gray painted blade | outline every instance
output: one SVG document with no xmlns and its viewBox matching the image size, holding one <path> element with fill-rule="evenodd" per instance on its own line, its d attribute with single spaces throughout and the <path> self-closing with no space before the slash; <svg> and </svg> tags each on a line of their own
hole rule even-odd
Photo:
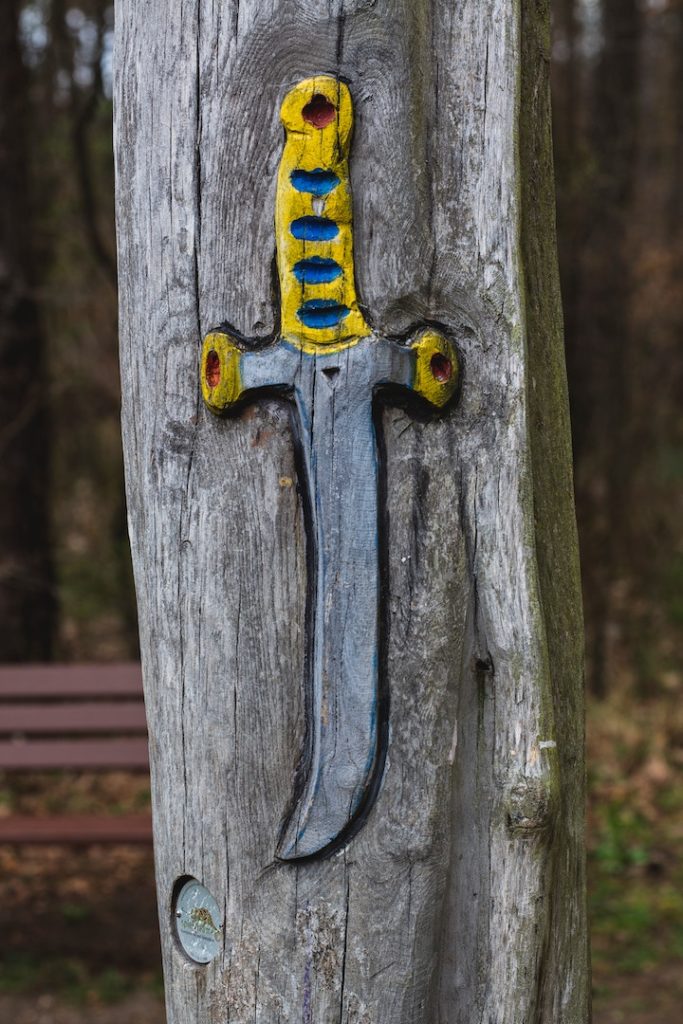
<svg viewBox="0 0 683 1024">
<path fill-rule="evenodd" d="M 311 558 L 308 635 L 309 711 L 305 784 L 287 822 L 277 852 L 281 859 L 294 860 L 325 852 L 353 833 L 353 824 L 371 798 L 372 785 L 381 770 L 384 753 L 380 748 L 379 667 L 380 552 L 378 522 L 378 449 L 373 417 L 373 390 L 378 381 L 377 348 L 382 346 L 366 342 L 337 354 L 302 358 L 293 393 L 300 423 L 300 457 L 309 499 L 309 554 Z"/>
</svg>

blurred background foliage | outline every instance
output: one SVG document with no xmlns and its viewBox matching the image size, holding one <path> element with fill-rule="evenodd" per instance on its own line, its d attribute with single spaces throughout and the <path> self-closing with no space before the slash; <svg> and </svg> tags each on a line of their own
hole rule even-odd
<svg viewBox="0 0 683 1024">
<path fill-rule="evenodd" d="M 664 994 L 681 1003 L 683 943 L 683 179 L 683 0 L 552 0 L 554 123 L 559 241 L 586 619 L 589 759 L 589 850 L 597 1005 L 601 1020 L 669 1020 L 671 1007 L 656 1010 Z M 137 656 L 135 609 L 126 534 L 119 428 L 111 107 L 113 8 L 107 0 L 1 0 L 0 22 L 0 661 L 121 659 Z M 107 798 L 106 786 L 96 780 L 73 788 L 90 807 Z M 0 810 L 19 807 L 27 793 L 7 787 L 0 796 Z M 119 797 L 139 805 L 139 790 Z"/>
<path fill-rule="evenodd" d="M 111 70 L 113 15 L 111 4 L 93 0 L 75 6 L 66 0 L 2 0 L 0 20 L 0 176 L 2 211 L 0 231 L 0 486 L 3 496 L 0 512 L 0 660 L 82 660 L 135 656 L 137 645 L 133 594 L 127 547 L 119 433 L 119 384 L 117 360 L 117 309 L 113 196 Z"/>
</svg>

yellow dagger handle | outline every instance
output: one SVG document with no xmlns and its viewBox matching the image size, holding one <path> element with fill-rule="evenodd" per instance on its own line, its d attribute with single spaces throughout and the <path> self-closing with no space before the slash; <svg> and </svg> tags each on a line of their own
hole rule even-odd
<svg viewBox="0 0 683 1024">
<path fill-rule="evenodd" d="M 278 173 L 276 203 L 277 262 L 281 293 L 281 338 L 312 354 L 319 351 L 333 352 L 349 346 L 372 333 L 358 306 L 355 289 L 353 248 L 352 203 L 348 161 L 353 123 L 352 101 L 348 87 L 337 79 L 327 76 L 317 76 L 298 83 L 285 97 L 281 111 L 286 138 Z"/>
<path fill-rule="evenodd" d="M 277 262 L 281 292 L 281 340 L 309 355 L 330 355 L 353 346 L 374 334 L 359 308 L 355 292 L 351 187 L 349 177 L 349 153 L 353 123 L 352 101 L 348 86 L 332 77 L 322 75 L 299 82 L 286 96 L 280 112 L 286 136 L 278 173 L 276 203 Z M 292 385 L 283 365 L 257 371 L 256 365 L 279 348 L 244 351 L 235 336 L 220 329 L 210 332 L 204 339 L 201 378 L 204 401 L 218 415 L 235 406 L 250 389 L 266 386 L 284 386 L 285 380 L 276 376 L 283 373 Z M 404 380 L 400 376 L 394 381 L 412 389 L 436 408 L 443 408 L 455 394 L 459 375 L 457 351 L 451 340 L 435 327 L 424 327 L 415 334 L 407 347 L 394 345 L 395 353 L 412 351 L 412 358 Z"/>
</svg>

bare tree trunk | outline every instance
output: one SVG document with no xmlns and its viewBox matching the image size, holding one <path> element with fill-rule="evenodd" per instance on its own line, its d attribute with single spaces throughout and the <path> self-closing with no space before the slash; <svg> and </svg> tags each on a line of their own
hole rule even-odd
<svg viewBox="0 0 683 1024">
<path fill-rule="evenodd" d="M 630 228 L 636 160 L 640 17 L 638 0 L 602 0 L 602 48 L 592 74 L 584 113 L 589 160 L 594 170 L 584 183 L 584 215 L 578 218 L 583 227 L 572 276 L 581 276 L 569 298 L 575 307 L 568 320 L 567 346 L 572 398 L 572 419 L 577 478 L 577 499 L 584 566 L 590 685 L 598 696 L 606 692 L 610 667 L 610 639 L 615 619 L 614 594 L 619 575 L 628 560 L 632 514 L 628 500 L 628 484 L 636 441 L 628 382 L 631 346 L 629 297 L 633 288 L 630 245 Z"/>
<path fill-rule="evenodd" d="M 560 307 L 556 269 L 548 81 L 548 6 L 525 0 L 519 9 L 500 0 L 350 0 L 320 4 L 280 0 L 175 4 L 118 0 L 115 80 L 121 352 L 128 498 L 151 748 L 157 878 L 169 1022 L 344 1022 L 358 1024 L 584 1023 L 587 1019 L 587 959 L 583 880 L 582 639 Z M 381 785 L 357 833 L 326 856 L 290 859 L 275 852 L 312 726 L 307 677 L 306 591 L 310 536 L 285 398 L 256 398 L 241 414 L 217 421 L 201 402 L 199 365 L 202 336 L 227 320 L 244 339 L 278 334 L 280 314 L 272 283 L 277 168 L 285 142 L 278 114 L 284 98 L 310 75 L 348 83 L 356 117 L 351 151 L 357 288 L 377 346 L 427 324 L 455 341 L 462 364 L 461 398 L 445 415 L 424 417 L 391 405 L 383 407 L 383 579 L 386 746 Z M 205 395 L 224 385 L 225 361 L 242 359 L 223 329 L 205 355 Z M 195 951 L 204 941 L 204 966 L 186 956 L 184 887 L 193 878 L 214 895 L 193 909 Z M 277 347 L 240 345 L 265 360 Z"/>
<path fill-rule="evenodd" d="M 35 298 L 36 262 L 31 225 L 33 212 L 30 193 L 29 140 L 30 107 L 28 82 L 19 46 L 19 0 L 8 0 L 0 6 L 0 186 L 2 198 L 0 221 L 0 658 L 4 661 L 45 660 L 51 655 L 55 621 L 54 585 L 49 542 L 48 506 L 50 461 L 50 447 L 48 431 L 44 336 Z"/>
<path fill-rule="evenodd" d="M 633 287 L 625 303 L 633 342 L 628 362 L 630 437 L 628 502 L 631 542 L 625 567 L 630 578 L 628 620 L 623 632 L 643 695 L 649 695 L 667 648 L 679 650 L 683 642 L 683 627 L 667 609 L 667 594 L 679 592 L 675 551 L 680 532 L 681 475 L 671 470 L 672 454 L 683 438 L 683 354 L 680 343 L 683 327 L 683 203 L 681 199 L 681 174 L 683 167 L 683 4 L 671 4 L 649 9 L 643 17 L 639 50 L 640 62 L 637 125 L 638 150 L 634 170 L 633 200 L 625 216 L 628 249 L 632 265 Z"/>
</svg>

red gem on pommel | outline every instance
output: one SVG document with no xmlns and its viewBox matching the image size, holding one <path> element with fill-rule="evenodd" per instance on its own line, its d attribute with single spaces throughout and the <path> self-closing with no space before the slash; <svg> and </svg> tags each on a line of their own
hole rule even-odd
<svg viewBox="0 0 683 1024">
<path fill-rule="evenodd" d="M 453 369 L 451 360 L 441 353 L 435 353 L 432 357 L 430 363 L 430 367 L 432 374 L 436 380 L 442 383 L 448 382 L 452 378 Z"/>
<path fill-rule="evenodd" d="M 303 108 L 302 113 L 304 120 L 308 123 L 319 129 L 323 129 L 332 123 L 336 117 L 336 108 L 323 94 L 316 94 L 308 104 Z"/>
<path fill-rule="evenodd" d="M 209 388 L 215 388 L 220 383 L 221 371 L 220 360 L 218 354 L 214 349 L 207 353 L 205 365 L 205 376 L 206 382 Z"/>
</svg>

